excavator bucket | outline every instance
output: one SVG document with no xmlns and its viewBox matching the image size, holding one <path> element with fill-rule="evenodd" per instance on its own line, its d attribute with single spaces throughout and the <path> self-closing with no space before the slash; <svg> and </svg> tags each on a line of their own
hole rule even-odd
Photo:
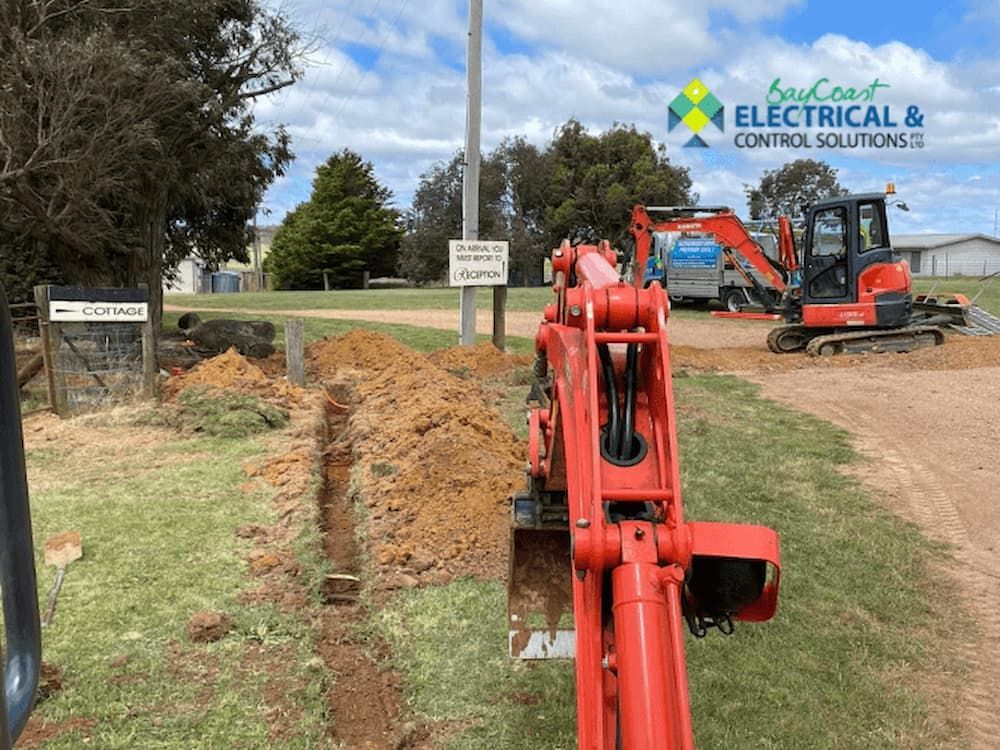
<svg viewBox="0 0 1000 750">
<path fill-rule="evenodd" d="M 567 525 L 558 522 L 543 525 L 539 522 L 534 500 L 516 496 L 513 501 L 514 510 L 510 541 L 508 585 L 508 632 L 510 657 L 528 660 L 543 659 L 573 658 L 575 651 L 575 635 L 572 612 L 573 607 L 572 568 L 569 546 L 570 536 Z"/>
<path fill-rule="evenodd" d="M 918 311 L 932 315 L 945 315 L 951 318 L 951 323 L 955 325 L 967 325 L 966 313 L 971 306 L 971 301 L 963 294 L 938 294 L 932 293 L 916 295 L 914 299 L 914 308 Z"/>
<path fill-rule="evenodd" d="M 780 546 L 778 534 L 770 528 L 746 524 L 734 524 L 715 522 L 689 522 L 692 543 L 692 562 L 687 587 L 693 599 L 694 609 L 698 611 L 733 613 L 738 621 L 760 622 L 771 619 L 776 612 L 780 575 Z"/>
<path fill-rule="evenodd" d="M 975 297 L 971 300 L 962 294 L 936 294 L 932 292 L 927 294 L 917 295 L 914 300 L 914 309 L 936 318 L 939 317 L 959 333 L 978 336 L 1000 334 L 1000 318 L 991 314 L 975 303 Z"/>
</svg>

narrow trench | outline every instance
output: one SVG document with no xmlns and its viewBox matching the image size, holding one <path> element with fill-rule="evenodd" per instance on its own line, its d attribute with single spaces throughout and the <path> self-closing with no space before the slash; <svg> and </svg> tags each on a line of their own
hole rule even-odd
<svg viewBox="0 0 1000 750">
<path fill-rule="evenodd" d="M 326 408 L 326 443 L 323 455 L 325 460 L 323 482 L 319 498 L 319 520 L 325 553 L 331 565 L 331 572 L 323 583 L 322 590 L 327 604 L 348 605 L 357 603 L 360 593 L 361 557 L 354 524 L 354 511 L 350 494 L 350 478 L 353 465 L 353 452 L 348 427 L 348 412 L 329 403 Z M 331 394 L 335 400 L 345 397 L 345 393 Z"/>
<path fill-rule="evenodd" d="M 411 723 L 402 721 L 403 705 L 399 676 L 377 664 L 387 655 L 387 646 L 367 624 L 366 611 L 361 599 L 364 563 L 355 528 L 355 514 L 350 482 L 354 457 L 349 426 L 349 413 L 332 405 L 327 405 L 324 480 L 318 499 L 318 520 L 323 536 L 324 550 L 330 562 L 330 572 L 321 587 L 327 606 L 323 612 L 319 651 L 334 679 L 328 693 L 332 736 L 347 750 L 406 750 L 420 743 Z M 343 404 L 353 403 L 351 389 L 346 386 L 333 386 L 327 390 L 334 401 Z"/>
</svg>

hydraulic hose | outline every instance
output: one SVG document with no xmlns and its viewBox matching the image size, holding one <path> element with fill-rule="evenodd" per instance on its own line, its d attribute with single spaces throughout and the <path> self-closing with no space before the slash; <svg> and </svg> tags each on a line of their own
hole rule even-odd
<svg viewBox="0 0 1000 750">
<path fill-rule="evenodd" d="M 609 350 L 608 344 L 598 344 L 598 351 L 606 387 L 606 395 L 608 412 L 607 439 L 607 452 L 612 457 L 619 458 L 620 450 L 620 415 L 614 369 Z"/>
<path fill-rule="evenodd" d="M 624 418 L 622 422 L 622 430 L 617 457 L 622 460 L 628 460 L 632 458 L 630 454 L 633 441 L 635 418 L 635 407 L 637 383 L 637 345 L 633 343 L 627 346 L 625 373 L 625 401 Z"/>
</svg>

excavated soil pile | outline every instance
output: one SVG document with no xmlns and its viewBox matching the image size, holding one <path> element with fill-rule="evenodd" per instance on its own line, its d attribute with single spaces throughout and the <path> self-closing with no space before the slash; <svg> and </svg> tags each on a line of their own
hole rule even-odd
<svg viewBox="0 0 1000 750">
<path fill-rule="evenodd" d="M 328 338 L 310 345 L 306 352 L 307 369 L 319 379 L 329 378 L 338 369 L 349 368 L 381 372 L 390 368 L 398 370 L 431 366 L 426 356 L 401 344 L 391 337 L 372 331 L 354 329 L 341 336 Z"/>
<path fill-rule="evenodd" d="M 1000 335 L 974 337 L 958 335 L 947 336 L 944 346 L 918 350 L 898 359 L 899 364 L 907 369 L 956 370 L 1000 366 Z"/>
<path fill-rule="evenodd" d="M 385 585 L 409 585 L 418 580 L 437 582 L 462 574 L 496 577 L 505 574 L 508 518 L 507 496 L 523 483 L 524 448 L 499 414 L 486 404 L 477 386 L 442 369 L 424 356 L 383 335 L 366 331 L 353 331 L 343 336 L 322 341 L 309 348 L 309 367 L 321 381 L 352 367 L 357 373 L 349 427 L 368 511 L 368 539 L 373 558 L 382 569 Z"/>
<path fill-rule="evenodd" d="M 469 375 L 479 378 L 490 378 L 507 372 L 517 367 L 531 364 L 531 357 L 503 353 L 487 341 L 473 347 L 457 346 L 431 353 L 428 357 L 432 363 L 448 371 L 458 375 Z"/>
<path fill-rule="evenodd" d="M 193 386 L 203 386 L 257 396 L 270 403 L 288 408 L 301 404 L 306 392 L 283 381 L 273 379 L 232 348 L 225 353 L 203 361 L 185 373 L 167 380 L 163 388 L 164 397 L 168 400 L 172 400 L 182 391 Z"/>
</svg>

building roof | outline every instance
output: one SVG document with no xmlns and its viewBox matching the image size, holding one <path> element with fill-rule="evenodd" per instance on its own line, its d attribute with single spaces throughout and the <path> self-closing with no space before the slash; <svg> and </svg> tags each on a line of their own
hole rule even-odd
<svg viewBox="0 0 1000 750">
<path fill-rule="evenodd" d="M 892 244 L 895 249 L 931 250 L 972 240 L 979 239 L 990 241 L 1000 246 L 1000 238 L 980 233 L 971 233 L 967 234 L 926 234 L 892 235 Z"/>
</svg>

